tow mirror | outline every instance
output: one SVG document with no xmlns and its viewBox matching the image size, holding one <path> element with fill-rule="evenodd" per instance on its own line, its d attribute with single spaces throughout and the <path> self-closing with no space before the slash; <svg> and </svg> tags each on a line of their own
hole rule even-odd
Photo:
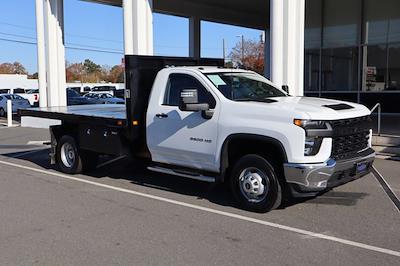
<svg viewBox="0 0 400 266">
<path fill-rule="evenodd" d="M 288 95 L 289 93 L 289 86 L 287 85 L 282 85 L 282 90 L 286 92 Z"/>
</svg>

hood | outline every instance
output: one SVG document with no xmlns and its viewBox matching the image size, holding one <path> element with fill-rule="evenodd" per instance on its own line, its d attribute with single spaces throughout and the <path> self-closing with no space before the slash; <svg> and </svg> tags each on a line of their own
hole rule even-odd
<svg viewBox="0 0 400 266">
<path fill-rule="evenodd" d="M 274 97 L 272 102 L 268 103 L 252 102 L 253 104 L 269 106 L 269 108 L 278 109 L 281 113 L 285 112 L 297 116 L 293 118 L 319 120 L 331 120 L 344 119 L 369 115 L 371 113 L 369 109 L 363 105 L 350 102 L 322 98 L 308 97 Z"/>
</svg>

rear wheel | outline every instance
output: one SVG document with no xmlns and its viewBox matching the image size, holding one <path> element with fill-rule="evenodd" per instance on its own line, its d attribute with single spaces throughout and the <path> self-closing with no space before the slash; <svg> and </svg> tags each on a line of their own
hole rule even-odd
<svg viewBox="0 0 400 266">
<path fill-rule="evenodd" d="M 258 155 L 246 155 L 239 159 L 232 170 L 230 178 L 230 187 L 233 195 L 236 200 L 243 208 L 254 211 L 265 212 L 275 209 L 280 206 L 282 198 L 282 193 L 277 174 L 272 165 L 264 158 Z"/>
<path fill-rule="evenodd" d="M 61 137 L 57 145 L 57 162 L 59 167 L 64 173 L 73 174 L 78 174 L 80 173 L 90 171 L 96 168 L 98 161 L 98 154 L 94 152 L 88 151 L 80 150 L 74 138 L 70 136 L 66 135 Z"/>
<path fill-rule="evenodd" d="M 60 138 L 57 145 L 57 161 L 58 165 L 62 172 L 70 174 L 77 174 L 82 172 L 83 166 L 82 159 L 80 154 L 75 140 L 71 136 L 65 135 Z"/>
<path fill-rule="evenodd" d="M 6 114 L 5 110 L 1 107 L 0 108 L 0 117 L 5 117 L 6 115 Z"/>
</svg>

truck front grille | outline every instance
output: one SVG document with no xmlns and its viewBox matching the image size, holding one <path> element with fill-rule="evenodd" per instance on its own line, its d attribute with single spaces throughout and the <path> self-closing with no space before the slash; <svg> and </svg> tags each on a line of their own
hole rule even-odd
<svg viewBox="0 0 400 266">
<path fill-rule="evenodd" d="M 333 142 L 332 155 L 333 158 L 339 160 L 344 159 L 351 158 L 356 156 L 358 152 L 368 148 L 369 141 L 369 137 L 370 133 L 369 130 L 363 130 L 363 131 L 356 133 L 348 135 L 340 136 L 336 136 L 332 138 Z"/>
</svg>

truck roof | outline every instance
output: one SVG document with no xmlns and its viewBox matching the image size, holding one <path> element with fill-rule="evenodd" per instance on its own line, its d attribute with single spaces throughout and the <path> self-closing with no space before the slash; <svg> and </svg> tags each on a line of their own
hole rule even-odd
<svg viewBox="0 0 400 266">
<path fill-rule="evenodd" d="M 183 69 L 187 70 L 198 71 L 202 73 L 221 73 L 236 72 L 255 73 L 252 71 L 242 69 L 228 68 L 224 68 L 212 66 L 178 66 L 176 67 L 168 67 L 168 69 Z"/>
</svg>

